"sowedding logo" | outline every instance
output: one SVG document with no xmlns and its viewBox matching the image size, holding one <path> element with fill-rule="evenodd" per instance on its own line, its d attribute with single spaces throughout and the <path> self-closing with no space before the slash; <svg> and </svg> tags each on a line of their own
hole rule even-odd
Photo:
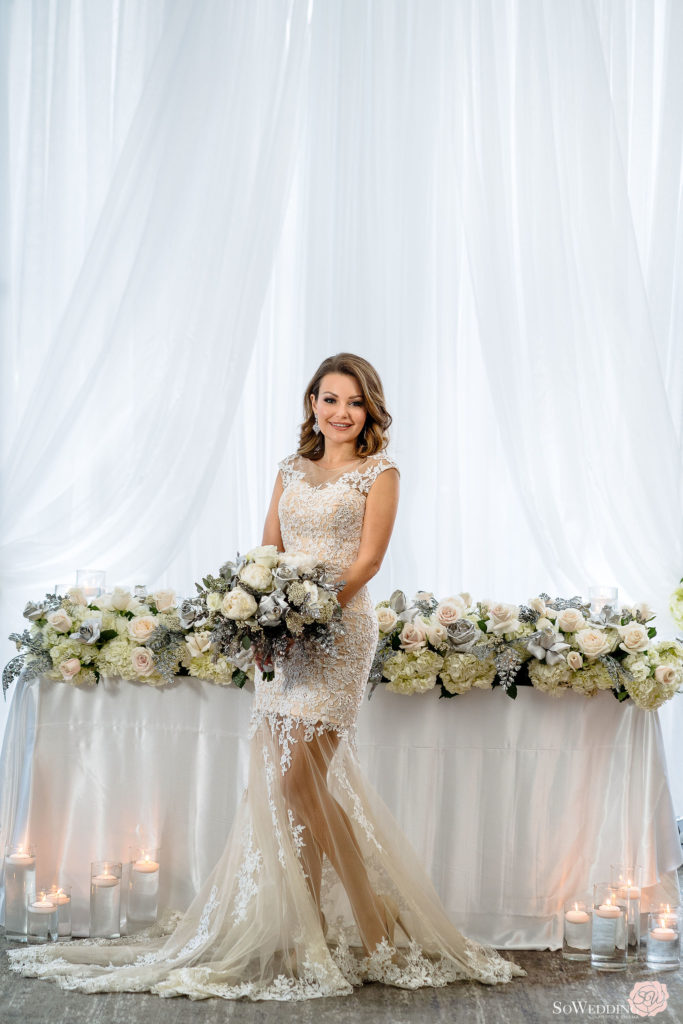
<svg viewBox="0 0 683 1024">
<path fill-rule="evenodd" d="M 629 1007 L 632 1013 L 640 1017 L 654 1017 L 667 1008 L 669 995 L 666 985 L 656 980 L 647 980 L 635 983 L 629 995 L 628 1000 Z"/>
<path fill-rule="evenodd" d="M 613 1004 L 597 1004 L 589 1003 L 583 1000 L 573 1000 L 569 1003 L 563 1003 L 556 1001 L 553 1005 L 553 1015 L 563 1014 L 568 1016 L 574 1013 L 586 1014 L 604 1017 L 623 1014 L 625 1019 L 632 1014 L 640 1018 L 653 1017 L 667 1009 L 669 995 L 666 985 L 656 980 L 647 980 L 635 983 L 628 997 L 628 1004 L 623 1003 Z"/>
</svg>

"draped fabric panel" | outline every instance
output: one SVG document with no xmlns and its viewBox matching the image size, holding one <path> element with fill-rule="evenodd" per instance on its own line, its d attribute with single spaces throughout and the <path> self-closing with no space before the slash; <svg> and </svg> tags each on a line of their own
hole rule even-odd
<svg viewBox="0 0 683 1024">
<path fill-rule="evenodd" d="M 623 600 L 647 599 L 660 610 L 683 570 L 681 463 L 681 208 L 683 15 L 676 1 L 552 0 L 271 0 L 24 3 L 14 0 L 0 9 L 3 102 L 0 199 L 2 374 L 2 622 L 5 633 L 18 626 L 22 604 L 82 568 L 105 568 L 110 583 L 168 584 L 187 592 L 201 575 L 259 539 L 277 460 L 295 448 L 303 388 L 321 357 L 339 350 L 357 351 L 378 365 L 394 419 L 391 445 L 402 470 L 403 499 L 390 552 L 372 588 L 378 599 L 398 586 L 522 601 L 542 589 L 567 596 L 596 583 L 617 583 Z"/>
</svg>

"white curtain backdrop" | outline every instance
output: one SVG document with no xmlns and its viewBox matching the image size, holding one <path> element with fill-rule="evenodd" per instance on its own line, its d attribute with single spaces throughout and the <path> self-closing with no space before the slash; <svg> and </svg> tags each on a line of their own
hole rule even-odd
<svg viewBox="0 0 683 1024">
<path fill-rule="evenodd" d="M 357 351 L 378 365 L 394 418 L 392 449 L 402 468 L 402 501 L 391 551 L 371 590 L 379 600 L 396 586 L 522 600 L 542 590 L 569 597 L 595 583 L 618 584 L 622 600 L 648 599 L 661 613 L 660 634 L 672 635 L 665 599 L 683 573 L 683 267 L 683 6 L 673 0 L 101 0 L 8 0 L 0 6 L 0 283 L 2 475 L 2 636 L 21 626 L 22 604 L 85 568 L 106 569 L 109 583 L 167 584 L 189 593 L 195 579 L 258 540 L 278 460 L 295 448 L 303 388 L 322 357 L 341 350 Z"/>
</svg>

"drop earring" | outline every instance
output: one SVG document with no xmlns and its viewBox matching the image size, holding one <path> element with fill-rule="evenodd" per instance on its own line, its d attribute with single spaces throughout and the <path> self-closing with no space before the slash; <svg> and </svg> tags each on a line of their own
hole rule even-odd
<svg viewBox="0 0 683 1024">
<path fill-rule="evenodd" d="M 317 435 L 320 434 L 320 429 L 317 416 L 316 414 L 314 423 L 312 428 L 314 433 Z"/>
</svg>

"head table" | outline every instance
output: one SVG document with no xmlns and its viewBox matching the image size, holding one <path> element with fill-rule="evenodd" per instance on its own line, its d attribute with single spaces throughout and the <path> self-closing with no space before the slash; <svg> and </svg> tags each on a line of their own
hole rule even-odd
<svg viewBox="0 0 683 1024">
<path fill-rule="evenodd" d="M 681 853 L 668 783 L 658 715 L 618 702 L 604 691 L 591 700 L 570 691 L 560 700 L 526 687 L 513 702 L 498 688 L 440 701 L 436 692 L 408 698 L 379 689 L 361 711 L 357 738 L 360 761 L 423 860 L 452 920 L 470 937 L 505 948 L 556 949 L 562 946 L 562 902 L 609 878 L 611 864 L 636 862 L 643 868 L 644 897 L 677 904 Z M 160 689 L 111 677 L 88 690 L 41 678 L 16 683 L 4 741 L 0 771 L 0 824 L 2 845 L 28 839 L 37 849 L 38 877 L 73 885 L 74 933 L 87 935 L 90 861 L 128 859 L 141 834 L 153 834 L 161 850 L 160 905 L 184 910 L 219 856 L 246 781 L 251 694 L 186 677 Z"/>
</svg>

